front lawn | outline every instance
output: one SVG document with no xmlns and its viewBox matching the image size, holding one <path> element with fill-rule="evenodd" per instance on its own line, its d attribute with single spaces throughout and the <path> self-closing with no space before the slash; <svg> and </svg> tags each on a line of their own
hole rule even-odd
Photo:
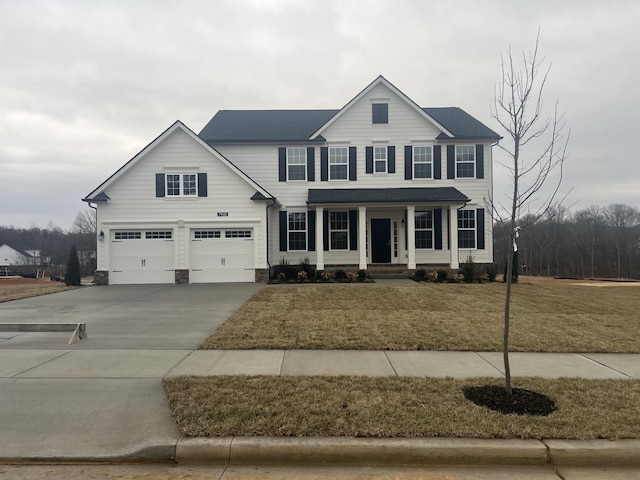
<svg viewBox="0 0 640 480">
<path fill-rule="evenodd" d="M 268 286 L 256 294 L 200 346 L 204 349 L 320 349 L 501 351 L 505 286 L 501 283 L 485 284 L 429 284 L 410 286 L 382 286 L 373 284 L 289 285 Z M 640 353 L 640 287 L 594 287 L 571 285 L 521 285 L 514 285 L 512 305 L 511 350 L 537 352 L 589 352 Z"/>
<path fill-rule="evenodd" d="M 187 436 L 320 436 L 513 438 L 553 439 L 640 438 L 640 380 L 609 380 L 514 378 L 514 385 L 544 393 L 555 401 L 557 410 L 545 417 L 501 414 L 475 405 L 464 397 L 463 386 L 502 385 L 501 379 L 491 378 L 457 379 L 444 378 L 286 377 L 218 376 L 214 377 L 177 377 L 165 379 L 164 385 L 173 414 L 182 433 Z"/>
</svg>

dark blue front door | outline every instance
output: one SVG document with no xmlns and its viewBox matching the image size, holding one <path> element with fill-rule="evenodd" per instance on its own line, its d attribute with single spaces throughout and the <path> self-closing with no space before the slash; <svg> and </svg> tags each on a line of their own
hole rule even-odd
<svg viewBox="0 0 640 480">
<path fill-rule="evenodd" d="M 391 263 L 391 223 L 390 219 L 371 219 L 371 233 L 372 263 Z"/>
</svg>

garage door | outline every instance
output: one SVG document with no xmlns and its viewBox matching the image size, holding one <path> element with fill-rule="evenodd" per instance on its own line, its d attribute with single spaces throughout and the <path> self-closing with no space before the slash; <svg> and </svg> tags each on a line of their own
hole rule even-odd
<svg viewBox="0 0 640 480">
<path fill-rule="evenodd" d="M 112 231 L 110 258 L 111 265 L 110 278 L 110 284 L 140 284 L 175 283 L 174 262 L 174 246 L 173 233 L 170 229 L 166 231 L 124 230 L 122 231 Z"/>
<path fill-rule="evenodd" d="M 191 259 L 190 282 L 195 283 L 250 282 L 255 282 L 254 261 L 254 245 L 252 229 L 203 229 L 191 231 Z"/>
</svg>

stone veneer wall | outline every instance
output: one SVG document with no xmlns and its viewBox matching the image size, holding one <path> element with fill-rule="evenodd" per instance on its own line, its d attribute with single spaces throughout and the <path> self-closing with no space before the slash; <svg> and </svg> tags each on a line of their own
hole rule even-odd
<svg viewBox="0 0 640 480">
<path fill-rule="evenodd" d="M 189 270 L 187 269 L 179 269 L 175 270 L 175 284 L 189 284 Z"/>
<path fill-rule="evenodd" d="M 255 269 L 255 282 L 258 283 L 267 283 L 269 280 L 269 269 Z"/>
<path fill-rule="evenodd" d="M 107 271 L 101 271 L 98 270 L 94 271 L 94 284 L 97 285 L 109 285 L 109 272 Z"/>
</svg>

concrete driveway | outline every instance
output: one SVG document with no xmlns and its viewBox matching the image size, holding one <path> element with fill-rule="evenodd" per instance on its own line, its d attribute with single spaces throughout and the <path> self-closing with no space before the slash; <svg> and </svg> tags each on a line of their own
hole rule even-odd
<svg viewBox="0 0 640 480">
<path fill-rule="evenodd" d="M 64 333 L 14 333 L 0 332 L 0 349 L 71 349 L 75 350 L 114 349 L 193 349 L 218 327 L 255 292 L 262 288 L 263 284 L 212 284 L 208 285 L 145 285 L 90 287 L 4 303 L 0 303 L 0 318 L 4 323 L 86 322 L 88 337 L 71 346 L 65 345 L 71 335 Z"/>
<path fill-rule="evenodd" d="M 177 443 L 180 434 L 171 413 L 160 381 L 167 373 L 192 353 L 195 348 L 263 285 L 259 284 L 180 285 L 91 287 L 0 304 L 0 321 L 7 323 L 60 322 L 86 322 L 88 338 L 68 346 L 69 333 L 0 333 L 0 461 L 13 459 L 86 458 L 106 459 L 131 455 L 166 460 L 173 453 L 165 446 Z"/>
</svg>

